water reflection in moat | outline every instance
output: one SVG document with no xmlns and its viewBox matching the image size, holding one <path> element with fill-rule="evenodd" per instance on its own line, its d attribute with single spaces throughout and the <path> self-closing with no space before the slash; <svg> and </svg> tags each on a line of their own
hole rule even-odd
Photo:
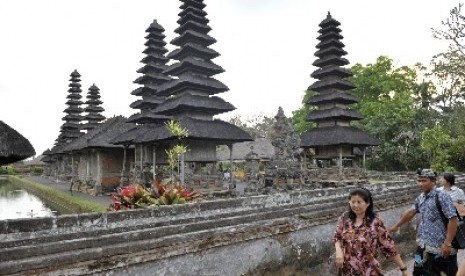
<svg viewBox="0 0 465 276">
<path fill-rule="evenodd" d="M 42 217 L 48 217 L 54 215 L 54 211 L 47 207 L 43 201 L 39 198 L 34 195 L 27 192 L 8 182 L 0 182 L 0 220 L 11 219 L 23 218 Z"/>
</svg>

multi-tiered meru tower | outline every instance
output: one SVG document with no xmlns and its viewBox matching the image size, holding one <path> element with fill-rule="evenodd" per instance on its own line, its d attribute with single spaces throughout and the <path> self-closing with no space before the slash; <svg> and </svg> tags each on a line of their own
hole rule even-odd
<svg viewBox="0 0 465 276">
<path fill-rule="evenodd" d="M 185 139 L 189 149 L 185 157 L 187 162 L 216 162 L 216 146 L 251 140 L 251 136 L 236 126 L 213 118 L 216 115 L 234 110 L 234 106 L 215 95 L 228 91 L 228 87 L 212 76 L 224 72 L 222 68 L 211 61 L 220 54 L 208 47 L 217 41 L 207 33 L 212 29 L 207 25 L 209 21 L 206 17 L 207 13 L 203 10 L 206 6 L 202 0 L 181 0 L 182 4 L 178 22 L 180 26 L 174 31 L 179 35 L 170 42 L 178 48 L 169 53 L 167 57 L 176 61 L 163 72 L 173 78 L 160 85 L 157 92 L 158 96 L 165 96 L 166 100 L 158 105 L 154 110 L 155 113 L 167 116 L 179 122 L 182 127 L 188 131 L 188 137 Z M 146 125 L 134 142 L 143 144 L 152 143 L 165 143 L 178 138 L 167 132 L 165 125 L 157 127 Z"/>
<path fill-rule="evenodd" d="M 87 122 L 81 128 L 88 131 L 97 127 L 101 122 L 105 120 L 105 116 L 102 114 L 104 110 L 102 106 L 103 102 L 100 99 L 100 91 L 98 87 L 94 83 L 89 89 L 86 98 L 87 99 L 85 103 L 87 105 L 84 110 L 86 114 L 83 119 Z"/>
<path fill-rule="evenodd" d="M 377 140 L 366 133 L 362 130 L 351 125 L 351 121 L 364 119 L 356 111 L 351 109 L 350 105 L 358 102 L 357 98 L 347 91 L 356 88 L 347 78 L 353 75 L 348 69 L 341 67 L 349 64 L 348 60 L 342 57 L 348 53 L 343 49 L 345 45 L 341 41 L 343 37 L 341 34 L 340 23 L 328 13 L 327 18 L 320 23 L 319 42 L 315 55 L 318 59 L 312 64 L 319 68 L 310 76 L 318 80 L 307 88 L 316 92 L 316 96 L 310 97 L 307 104 L 318 107 L 308 113 L 307 121 L 316 122 L 316 127 L 301 135 L 301 147 L 314 149 L 315 159 L 320 160 L 335 160 L 341 169 L 343 160 L 353 161 L 355 157 L 354 148 L 358 147 L 363 149 L 367 146 L 372 146 L 380 144 Z"/>
</svg>

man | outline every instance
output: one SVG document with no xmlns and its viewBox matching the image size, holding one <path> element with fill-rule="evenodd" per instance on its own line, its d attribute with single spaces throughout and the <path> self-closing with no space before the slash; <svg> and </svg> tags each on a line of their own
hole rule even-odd
<svg viewBox="0 0 465 276">
<path fill-rule="evenodd" d="M 414 205 L 403 214 L 397 223 L 392 226 L 388 231 L 392 233 L 396 232 L 399 226 L 411 220 L 417 213 L 420 214 L 421 218 L 417 231 L 417 241 L 419 248 L 417 252 L 422 252 L 421 256 L 416 256 L 415 263 L 423 263 L 423 274 L 429 276 L 442 275 L 455 276 L 457 271 L 457 249 L 452 248 L 452 242 L 456 234 L 457 222 L 456 211 L 451 198 L 446 192 L 436 190 L 436 173 L 430 169 L 424 169 L 417 172 L 417 184 L 422 192 L 415 200 Z M 448 222 L 446 227 L 439 209 L 438 209 L 436 200 L 438 200 L 443 213 Z"/>
</svg>

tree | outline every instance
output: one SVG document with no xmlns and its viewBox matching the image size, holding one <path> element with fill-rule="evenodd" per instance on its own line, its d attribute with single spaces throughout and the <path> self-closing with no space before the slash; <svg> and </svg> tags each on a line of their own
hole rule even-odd
<svg viewBox="0 0 465 276">
<path fill-rule="evenodd" d="M 302 106 L 298 109 L 292 112 L 292 117 L 294 128 L 296 133 L 301 134 L 310 129 L 315 127 L 315 123 L 307 121 L 307 117 L 309 112 L 314 109 L 317 108 L 308 104 L 307 103 L 308 99 L 311 97 L 316 95 L 316 92 L 311 90 L 306 90 L 302 100 Z"/>
<path fill-rule="evenodd" d="M 455 169 L 450 165 L 451 155 L 450 149 L 453 143 L 451 138 L 448 132 L 442 126 L 437 125 L 433 127 L 424 130 L 422 134 L 422 141 L 421 146 L 425 151 L 429 153 L 430 159 L 431 168 L 437 171 L 454 171 Z"/>
<path fill-rule="evenodd" d="M 414 126 L 414 121 L 416 113 L 412 92 L 416 79 L 416 71 L 406 66 L 395 68 L 391 59 L 384 56 L 379 56 L 375 63 L 366 65 L 356 64 L 351 68 L 353 75 L 351 80 L 357 88 L 351 91 L 360 100 L 356 107 L 364 119 L 354 124 L 381 140 L 381 144 L 378 148 L 374 149 L 372 158 L 368 161 L 368 165 L 373 169 L 396 170 L 407 170 L 415 168 L 421 160 L 417 159 L 419 155 L 419 134 Z"/>
<path fill-rule="evenodd" d="M 273 128 L 274 120 L 275 120 L 273 116 L 267 116 L 261 113 L 257 115 L 251 116 L 244 120 L 240 115 L 236 115 L 232 117 L 227 121 L 232 124 L 238 127 L 249 133 L 253 138 L 270 138 L 274 130 Z"/>
<path fill-rule="evenodd" d="M 172 136 L 177 137 L 177 143 L 171 147 L 165 150 L 167 157 L 170 170 L 171 178 L 171 182 L 174 183 L 174 171 L 176 166 L 180 163 L 179 167 L 182 168 L 184 167 L 184 155 L 187 150 L 187 146 L 182 143 L 182 139 L 188 137 L 188 131 L 180 125 L 180 123 L 176 121 L 171 120 L 166 122 L 165 121 L 165 126 Z M 184 171 L 180 171 L 181 185 L 184 185 L 184 174 L 183 176 Z"/>
</svg>

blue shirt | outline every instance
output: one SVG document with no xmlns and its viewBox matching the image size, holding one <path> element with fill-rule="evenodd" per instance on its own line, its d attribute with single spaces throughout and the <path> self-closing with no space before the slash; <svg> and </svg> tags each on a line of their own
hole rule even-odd
<svg viewBox="0 0 465 276">
<path fill-rule="evenodd" d="M 417 227 L 417 238 L 420 242 L 433 247 L 440 247 L 444 241 L 446 236 L 446 228 L 441 217 L 440 212 L 437 208 L 436 201 L 436 194 L 438 194 L 438 199 L 445 217 L 449 219 L 457 216 L 455 207 L 452 202 L 451 196 L 442 191 L 438 191 L 435 187 L 426 195 L 422 192 L 416 199 L 411 209 L 422 216 L 418 229 Z"/>
</svg>

